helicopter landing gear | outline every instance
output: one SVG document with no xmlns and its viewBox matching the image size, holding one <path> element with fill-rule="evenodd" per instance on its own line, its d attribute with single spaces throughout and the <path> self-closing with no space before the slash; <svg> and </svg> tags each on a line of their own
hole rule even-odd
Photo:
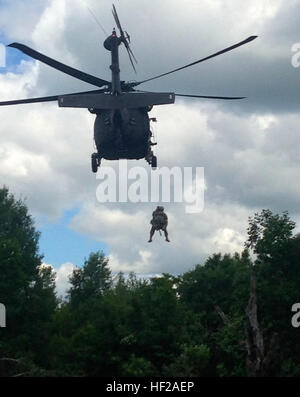
<svg viewBox="0 0 300 397">
<path fill-rule="evenodd" d="M 98 168 L 99 166 L 100 168 L 101 160 L 101 159 L 98 153 L 93 153 L 91 156 L 91 162 L 92 172 L 95 173 L 97 172 Z"/>
<path fill-rule="evenodd" d="M 149 163 L 147 164 L 151 165 L 152 169 L 156 169 L 157 167 L 157 157 L 155 156 L 154 155 L 152 150 L 150 150 L 148 155 L 145 158 L 145 160 Z"/>
<path fill-rule="evenodd" d="M 157 157 L 156 156 L 152 156 L 151 165 L 152 168 L 155 169 L 157 168 Z"/>
</svg>

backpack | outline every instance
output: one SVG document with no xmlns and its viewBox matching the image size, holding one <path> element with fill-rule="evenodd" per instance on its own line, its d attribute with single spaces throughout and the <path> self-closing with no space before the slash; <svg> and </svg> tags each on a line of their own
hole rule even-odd
<svg viewBox="0 0 300 397">
<path fill-rule="evenodd" d="M 162 228 L 167 225 L 167 217 L 165 213 L 161 211 L 154 211 L 153 214 L 153 218 L 151 222 L 152 225 L 157 228 Z"/>
</svg>

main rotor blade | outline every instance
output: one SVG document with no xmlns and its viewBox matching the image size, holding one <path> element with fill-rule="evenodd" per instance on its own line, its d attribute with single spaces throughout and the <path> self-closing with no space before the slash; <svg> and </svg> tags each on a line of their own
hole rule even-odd
<svg viewBox="0 0 300 397">
<path fill-rule="evenodd" d="M 118 28 L 120 30 L 121 36 L 124 35 L 120 22 L 118 16 L 116 9 L 113 3 L 113 8 L 112 13 Z"/>
<path fill-rule="evenodd" d="M 125 46 L 127 50 L 130 61 L 133 68 L 135 72 L 136 73 L 137 73 L 136 70 L 133 60 L 131 55 L 132 53 L 129 47 Z M 134 58 L 134 55 L 133 56 Z"/>
<path fill-rule="evenodd" d="M 49 66 L 80 80 L 99 87 L 103 87 L 105 85 L 110 85 L 111 83 L 107 81 L 81 71 L 66 65 L 51 58 L 43 54 L 36 51 L 25 45 L 18 43 L 13 43 L 7 46 L 15 48 L 27 55 L 48 65 Z"/>
<path fill-rule="evenodd" d="M 29 99 L 15 100 L 0 102 L 0 106 L 15 105 L 21 104 L 36 103 L 43 102 L 54 101 L 58 100 L 58 96 L 50 96 L 48 97 L 33 98 Z"/>
<path fill-rule="evenodd" d="M 121 40 L 124 44 L 128 53 L 129 58 L 132 66 L 136 74 L 136 69 L 133 60 L 137 63 L 137 61 L 129 45 L 129 43 L 126 37 L 125 36 L 123 29 L 122 29 L 120 21 L 115 7 L 113 3 L 113 6 L 112 13 L 118 28 L 120 32 L 120 36 Z"/>
<path fill-rule="evenodd" d="M 138 63 L 138 62 L 133 53 L 128 43 L 127 49 L 128 51 L 131 55 L 136 63 Z"/>
<path fill-rule="evenodd" d="M 134 87 L 140 84 L 156 79 L 175 72 L 189 67 L 207 60 L 232 50 L 238 47 L 248 43 L 252 41 L 259 36 L 251 36 L 246 39 L 238 43 L 224 49 L 218 52 L 206 57 L 186 65 L 175 69 L 170 71 L 142 81 L 134 83 L 130 86 Z"/>
<path fill-rule="evenodd" d="M 175 93 L 176 96 L 187 97 L 198 98 L 215 99 L 231 100 L 235 100 L 244 99 L 247 97 L 232 97 L 214 96 L 205 96 L 197 95 L 179 94 Z"/>
<path fill-rule="evenodd" d="M 233 97 L 215 96 L 207 96 L 188 94 L 182 94 L 174 93 L 176 97 L 177 96 L 186 97 L 199 98 L 216 99 L 233 100 L 241 99 L 245 99 L 247 97 Z M 135 92 L 150 93 L 154 93 L 152 92 L 151 92 L 143 90 L 134 90 Z"/>
<path fill-rule="evenodd" d="M 20 104 L 39 103 L 43 102 L 56 101 L 60 96 L 77 95 L 92 93 L 91 94 L 99 93 L 103 93 L 105 91 L 103 90 L 94 90 L 90 91 L 83 92 L 68 94 L 64 94 L 52 96 L 33 98 L 17 100 L 13 100 L 0 102 L 0 106 L 16 105 Z"/>
</svg>

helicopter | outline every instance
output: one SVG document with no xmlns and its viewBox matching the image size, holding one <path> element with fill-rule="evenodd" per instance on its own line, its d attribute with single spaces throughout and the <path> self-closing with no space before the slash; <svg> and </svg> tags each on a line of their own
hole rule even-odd
<svg viewBox="0 0 300 397">
<path fill-rule="evenodd" d="M 132 68 L 136 71 L 135 65 L 137 61 L 130 47 L 130 36 L 122 27 L 115 7 L 113 4 L 112 13 L 119 32 L 119 36 L 114 28 L 111 35 L 107 37 L 103 44 L 105 49 L 111 52 L 111 82 L 66 65 L 39 52 L 23 44 L 13 43 L 7 47 L 15 48 L 30 57 L 75 78 L 97 87 L 97 90 L 43 97 L 0 102 L 0 106 L 56 101 L 59 107 L 82 108 L 88 109 L 91 113 L 96 115 L 94 126 L 94 139 L 97 151 L 91 155 L 91 169 L 95 174 L 101 164 L 101 160 L 140 159 L 145 159 L 154 170 L 157 166 L 157 159 L 152 149 L 155 144 L 149 122 L 156 122 L 156 118 L 149 117 L 149 113 L 155 105 L 174 104 L 176 96 L 183 97 L 234 100 L 244 99 L 245 97 L 208 96 L 181 94 L 170 92 L 157 92 L 141 91 L 134 89 L 139 85 L 162 77 L 205 61 L 253 41 L 258 36 L 251 36 L 240 42 L 208 56 L 183 66 L 150 78 L 141 81 L 127 82 L 120 79 L 119 47 L 122 43 L 127 51 Z"/>
</svg>

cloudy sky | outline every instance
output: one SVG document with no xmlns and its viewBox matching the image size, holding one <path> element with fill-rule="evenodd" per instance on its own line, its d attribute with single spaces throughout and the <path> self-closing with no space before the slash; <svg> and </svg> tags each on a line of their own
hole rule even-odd
<svg viewBox="0 0 300 397">
<path fill-rule="evenodd" d="M 241 251 L 246 235 L 248 217 L 265 207 L 277 212 L 288 210 L 294 220 L 300 221 L 300 186 L 297 182 L 300 174 L 300 117 L 298 111 L 300 100 L 300 68 L 292 67 L 292 46 L 300 41 L 300 2 L 276 0 L 163 0 L 115 0 L 121 23 L 131 36 L 133 50 L 138 62 L 136 76 L 131 68 L 124 50 L 120 54 L 122 79 L 127 81 L 144 79 L 187 64 L 254 35 L 260 36 L 251 43 L 201 64 L 140 86 L 146 90 L 208 95 L 247 96 L 245 100 L 235 102 L 176 98 L 176 104 L 155 107 L 150 114 L 159 120 L 154 128 L 159 166 L 204 167 L 206 189 L 204 211 L 196 214 L 186 214 L 184 203 L 164 204 L 169 217 L 170 245 L 157 235 L 151 245 L 147 243 L 151 214 L 157 203 L 98 203 L 95 193 L 100 182 L 90 170 L 90 154 L 94 151 L 93 136 L 94 116 L 84 109 L 62 109 L 54 102 L 0 108 L 0 181 L 19 197 L 25 198 L 38 228 L 42 233 L 40 244 L 45 263 L 53 265 L 57 271 L 59 292 L 65 288 L 67 276 L 74 266 L 81 266 L 91 251 L 102 250 L 109 256 L 112 272 L 133 271 L 145 275 L 166 272 L 180 274 L 205 260 L 212 253 Z M 20 42 L 62 62 L 108 80 L 110 76 L 110 54 L 103 48 L 104 34 L 91 15 L 88 7 L 94 12 L 103 28 L 109 33 L 114 26 L 110 0 L 0 0 L 0 41 L 4 44 Z M 89 90 L 93 87 L 28 58 L 13 48 L 7 48 L 6 67 L 0 67 L 0 100 L 19 99 Z M 128 167 L 143 166 L 150 176 L 149 166 L 144 160 L 128 162 Z M 119 173 L 118 162 L 103 161 L 103 165 L 112 166 Z"/>
</svg>

